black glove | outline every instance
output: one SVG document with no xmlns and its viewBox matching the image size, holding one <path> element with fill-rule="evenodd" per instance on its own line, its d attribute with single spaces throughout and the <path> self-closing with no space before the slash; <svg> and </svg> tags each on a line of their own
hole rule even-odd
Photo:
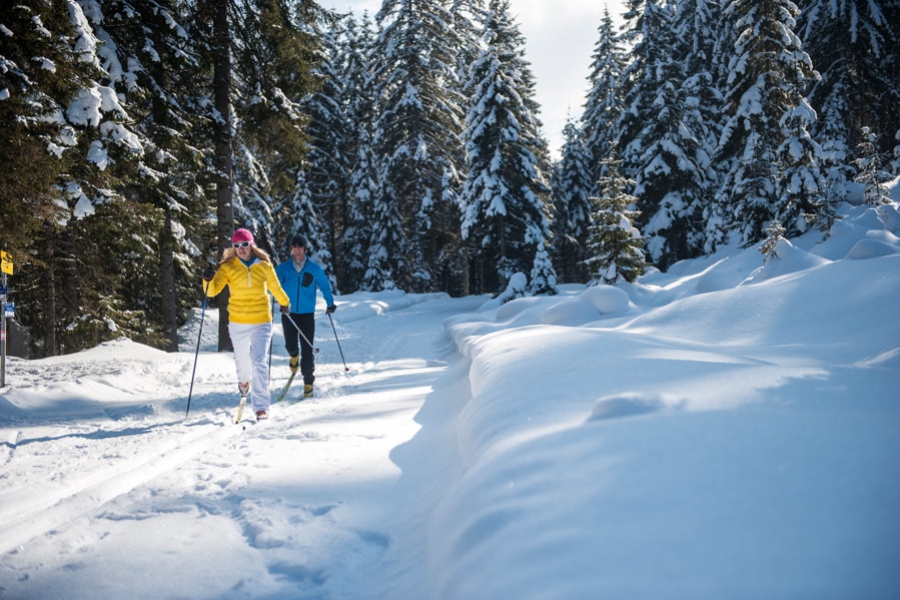
<svg viewBox="0 0 900 600">
<path fill-rule="evenodd" d="M 212 266 L 208 266 L 203 272 L 202 277 L 204 281 L 209 281 L 215 276 L 216 270 Z"/>
<path fill-rule="evenodd" d="M 280 312 L 283 314 L 290 314 L 290 305 L 281 305 L 280 308 Z"/>
<path fill-rule="evenodd" d="M 329 314 L 333 314 L 336 310 L 336 305 L 331 305 L 326 308 L 326 313 Z"/>
</svg>

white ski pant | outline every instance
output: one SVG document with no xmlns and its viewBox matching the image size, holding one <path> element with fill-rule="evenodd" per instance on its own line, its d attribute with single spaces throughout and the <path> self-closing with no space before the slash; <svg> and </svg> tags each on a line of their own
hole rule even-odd
<svg viewBox="0 0 900 600">
<path fill-rule="evenodd" d="M 255 411 L 264 410 L 268 411 L 271 400 L 271 395 L 268 388 L 269 375 L 268 370 L 267 356 L 272 333 L 272 323 L 254 324 L 242 324 L 229 322 L 228 327 L 234 351 L 234 355 L 237 377 L 239 382 L 251 382 L 249 398 Z"/>
</svg>

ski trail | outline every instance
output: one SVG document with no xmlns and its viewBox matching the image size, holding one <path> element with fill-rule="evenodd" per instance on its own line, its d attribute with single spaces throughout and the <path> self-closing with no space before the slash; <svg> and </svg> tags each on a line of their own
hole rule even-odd
<svg viewBox="0 0 900 600">
<path fill-rule="evenodd" d="M 216 424 L 215 428 L 185 441 L 168 442 L 148 455 L 144 454 L 135 460 L 125 462 L 76 482 L 62 489 L 35 497 L 30 495 L 19 502 L 11 502 L 0 510 L 0 554 L 11 551 L 29 540 L 53 530 L 94 510 L 118 496 L 126 493 L 159 475 L 172 469 L 229 438 L 240 433 L 242 429 L 227 422 L 223 424 Z M 23 436 L 19 430 L 13 450 Z M 182 427 L 180 422 L 168 427 Z"/>
<path fill-rule="evenodd" d="M 0 449 L 0 466 L 5 466 L 11 461 L 17 445 L 22 436 L 22 432 L 19 428 L 15 430 L 0 430 L 0 439 L 3 439 L 7 440 Z"/>
</svg>

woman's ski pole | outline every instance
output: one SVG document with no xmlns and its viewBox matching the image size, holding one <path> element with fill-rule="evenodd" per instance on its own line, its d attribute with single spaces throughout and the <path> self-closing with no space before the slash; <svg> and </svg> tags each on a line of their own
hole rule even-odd
<svg viewBox="0 0 900 600">
<path fill-rule="evenodd" d="M 202 335 L 202 331 L 205 315 L 205 309 L 207 304 L 208 292 L 208 285 L 204 292 L 204 296 L 202 305 L 200 327 L 199 326 L 198 340 L 195 353 L 195 358 L 193 367 L 186 412 L 185 419 L 188 417 L 190 406 L 194 381 L 198 359 L 199 351 Z"/>
<path fill-rule="evenodd" d="M 273 341 L 273 336 L 270 336 L 269 342 L 268 363 L 268 379 L 271 383 L 271 373 L 272 357 L 273 345 L 274 339 Z M 272 296 L 272 311 L 274 315 L 275 300 Z M 273 320 L 274 323 L 274 317 Z"/>
<path fill-rule="evenodd" d="M 327 313 L 335 336 L 336 341 L 342 360 L 343 364 L 346 372 L 350 371 L 346 364 L 339 340 L 337 335 L 336 330 L 331 313 Z"/>
</svg>

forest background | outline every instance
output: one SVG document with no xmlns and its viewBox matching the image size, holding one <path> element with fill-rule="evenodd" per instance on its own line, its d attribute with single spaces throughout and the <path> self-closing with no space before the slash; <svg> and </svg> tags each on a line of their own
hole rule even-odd
<svg viewBox="0 0 900 600">
<path fill-rule="evenodd" d="M 620 27 L 605 13 L 594 48 L 582 113 L 566 125 L 558 160 L 551 160 L 522 35 L 506 0 L 385 0 L 376 15 L 342 15 L 307 0 L 18 0 L 0 15 L 0 246 L 16 264 L 7 286 L 17 314 L 11 336 L 20 356 L 37 357 L 74 352 L 120 336 L 175 352 L 178 327 L 203 299 L 198 274 L 228 246 L 233 228 L 246 226 L 277 260 L 288 257 L 285 243 L 295 231 L 306 236 L 313 258 L 323 265 L 338 293 L 400 289 L 411 292 L 504 293 L 504 297 L 555 293 L 559 282 L 614 283 L 734 244 L 772 251 L 776 242 L 817 228 L 826 237 L 844 202 L 887 203 L 884 183 L 900 174 L 900 0 L 629 0 Z M 227 319 L 220 318 L 219 349 L 228 349 Z"/>
</svg>

